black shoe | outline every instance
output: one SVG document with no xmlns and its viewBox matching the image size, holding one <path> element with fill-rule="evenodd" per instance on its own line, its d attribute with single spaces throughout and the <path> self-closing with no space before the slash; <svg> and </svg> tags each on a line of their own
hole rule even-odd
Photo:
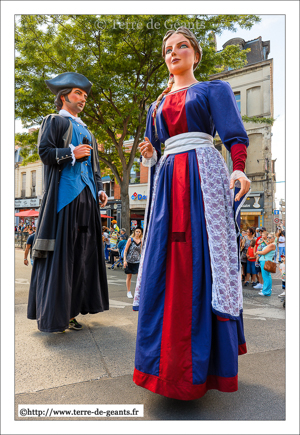
<svg viewBox="0 0 300 435">
<path fill-rule="evenodd" d="M 256 285 L 260 283 L 258 282 L 252 282 L 252 287 L 256 286 Z"/>
<path fill-rule="evenodd" d="M 69 321 L 69 328 L 71 329 L 80 330 L 84 327 L 82 325 L 78 323 L 76 319 L 75 318 Z"/>
<path fill-rule="evenodd" d="M 249 282 L 246 282 L 244 285 L 244 287 L 248 286 L 249 284 Z"/>
</svg>

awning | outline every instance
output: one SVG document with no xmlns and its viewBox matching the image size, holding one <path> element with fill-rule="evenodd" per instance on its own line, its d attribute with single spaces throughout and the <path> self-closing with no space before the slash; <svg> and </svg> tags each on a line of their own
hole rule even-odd
<svg viewBox="0 0 300 435">
<path fill-rule="evenodd" d="M 144 216 L 142 215 L 132 213 L 130 216 L 131 219 L 139 219 L 144 220 Z"/>
<path fill-rule="evenodd" d="M 25 210 L 27 211 L 18 212 L 20 213 L 15 213 L 15 216 L 22 217 L 38 217 L 39 215 L 39 211 L 33 210 Z"/>
</svg>

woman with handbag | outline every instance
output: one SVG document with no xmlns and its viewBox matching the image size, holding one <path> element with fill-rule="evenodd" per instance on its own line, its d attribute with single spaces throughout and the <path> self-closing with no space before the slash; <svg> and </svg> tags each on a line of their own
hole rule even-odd
<svg viewBox="0 0 300 435">
<path fill-rule="evenodd" d="M 137 227 L 131 236 L 128 240 L 124 252 L 124 261 L 123 263 L 125 271 L 127 275 L 126 281 L 127 293 L 127 298 L 133 298 L 130 288 L 131 284 L 132 275 L 138 273 L 141 254 L 143 231 L 141 227 Z"/>
<path fill-rule="evenodd" d="M 271 272 L 276 272 L 276 263 L 273 263 L 273 260 L 276 248 L 275 241 L 275 233 L 269 233 L 267 237 L 267 247 L 261 251 L 257 251 L 257 255 L 259 256 L 259 260 L 261 267 L 262 276 L 264 281 L 262 291 L 259 292 L 258 295 L 263 296 L 271 296 L 272 292 L 272 281 Z"/>
</svg>

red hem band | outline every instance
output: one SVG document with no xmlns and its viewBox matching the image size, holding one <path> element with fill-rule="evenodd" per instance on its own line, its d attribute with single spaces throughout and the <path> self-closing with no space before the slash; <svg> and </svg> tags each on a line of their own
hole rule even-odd
<svg viewBox="0 0 300 435">
<path fill-rule="evenodd" d="M 136 369 L 134 369 L 133 380 L 135 384 L 151 391 L 169 398 L 188 401 L 189 400 L 194 400 L 203 397 L 208 390 L 212 389 L 216 389 L 222 392 L 236 392 L 238 389 L 238 375 L 229 378 L 212 375 L 207 376 L 207 379 L 205 383 L 197 385 L 192 385 L 188 383 L 177 383 L 176 385 L 153 375 L 143 373 Z"/>
</svg>

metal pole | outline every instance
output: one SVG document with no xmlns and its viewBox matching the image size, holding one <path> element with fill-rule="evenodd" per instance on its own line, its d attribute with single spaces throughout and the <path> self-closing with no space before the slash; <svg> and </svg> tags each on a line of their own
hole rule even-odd
<svg viewBox="0 0 300 435">
<path fill-rule="evenodd" d="M 271 171 L 271 184 L 272 200 L 272 232 L 274 232 L 274 215 L 275 217 L 274 213 L 273 198 L 273 176 Z"/>
</svg>

